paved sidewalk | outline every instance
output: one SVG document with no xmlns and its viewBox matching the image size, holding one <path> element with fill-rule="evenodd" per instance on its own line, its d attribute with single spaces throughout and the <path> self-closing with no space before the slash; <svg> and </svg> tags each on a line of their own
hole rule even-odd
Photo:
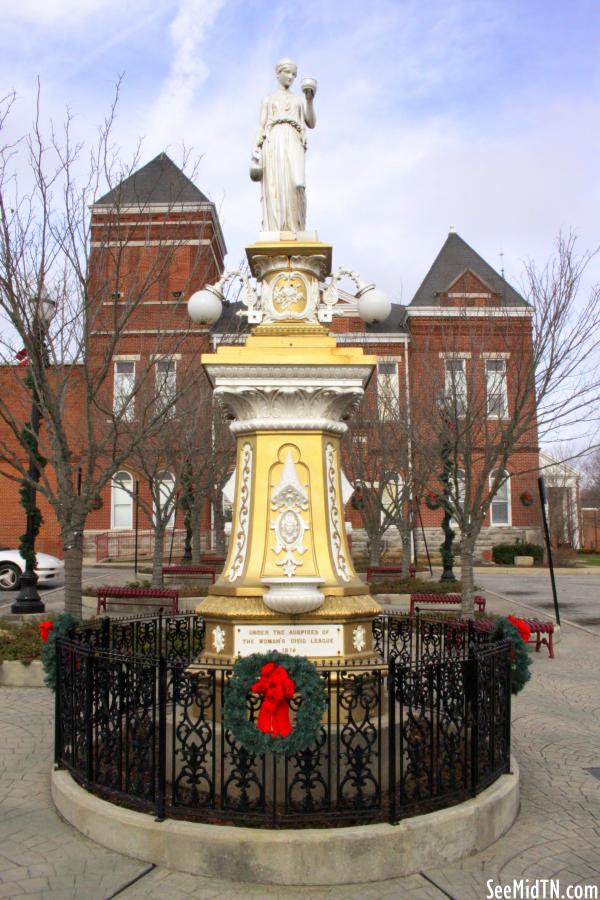
<svg viewBox="0 0 600 900">
<path fill-rule="evenodd" d="M 534 655 L 533 678 L 513 706 L 513 749 L 520 763 L 522 780 L 522 809 L 511 831 L 490 848 L 457 864 L 392 881 L 330 888 L 291 888 L 245 885 L 227 881 L 227 859 L 223 860 L 223 882 L 155 868 L 101 848 L 84 838 L 57 816 L 50 801 L 48 775 L 51 764 L 53 732 L 53 705 L 51 693 L 43 689 L 0 689 L 0 897 L 43 898 L 136 898 L 175 900 L 182 898 L 243 898 L 247 900 L 307 898 L 337 900 L 384 900 L 396 898 L 479 900 L 488 896 L 487 880 L 506 884 L 518 878 L 560 878 L 562 894 L 570 884 L 600 885 L 600 780 L 587 770 L 595 767 L 600 775 L 600 638 L 591 632 L 565 625 L 555 660 L 549 660 L 546 651 Z M 490 606 L 494 612 L 516 611 L 514 601 L 491 597 Z"/>
</svg>

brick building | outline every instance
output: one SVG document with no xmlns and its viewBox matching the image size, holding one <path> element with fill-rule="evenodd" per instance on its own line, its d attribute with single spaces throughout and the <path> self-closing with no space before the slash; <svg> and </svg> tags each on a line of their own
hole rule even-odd
<svg viewBox="0 0 600 900">
<path fill-rule="evenodd" d="M 106 382 L 107 402 L 115 408 L 126 403 L 132 419 L 141 400 L 128 398 L 133 385 L 144 379 L 162 379 L 165 391 L 216 342 L 226 339 L 237 309 L 231 305 L 212 329 L 190 323 L 186 310 L 187 297 L 205 284 L 217 281 L 224 268 L 225 246 L 216 208 L 165 154 L 161 154 L 93 205 L 89 287 L 96 300 L 96 314 L 89 324 L 88 355 L 102 360 L 111 355 Z M 331 329 L 340 343 L 355 344 L 379 357 L 377 372 L 369 388 L 375 398 L 383 386 L 417 408 L 424 407 L 426 391 L 431 395 L 433 371 L 443 387 L 449 377 L 460 384 L 472 377 L 482 386 L 490 419 L 501 420 L 512 403 L 511 394 L 519 357 L 526 355 L 531 344 L 531 310 L 527 302 L 458 235 L 451 232 L 411 302 L 406 306 L 394 305 L 387 321 L 367 327 L 358 315 L 355 299 L 347 293 L 335 309 Z M 539 452 L 534 426 L 523 436 L 507 468 L 510 475 L 491 506 L 478 545 L 480 554 L 494 543 L 519 538 L 539 541 L 539 508 L 519 502 L 524 491 L 534 494 Z M 134 525 L 133 483 L 140 481 L 140 492 L 149 490 L 132 465 L 124 465 L 104 492 L 98 509 L 89 514 L 86 529 L 86 555 L 93 555 L 92 539 L 130 533 Z M 0 477 L 0 490 L 6 512 L 0 530 L 1 543 L 16 546 L 24 521 L 15 482 Z M 128 292 L 148 282 L 142 301 L 128 318 L 116 345 L 111 344 L 114 319 L 126 311 Z M 442 512 L 420 506 L 424 536 L 435 549 L 440 542 Z M 60 555 L 60 542 L 51 511 L 47 509 L 37 548 Z M 10 366 L 0 373 L 3 384 L 18 395 L 23 371 Z M 349 505 L 347 515 L 355 530 L 355 540 L 361 543 L 361 515 Z M 205 508 L 202 526 L 207 531 L 211 524 L 211 511 Z M 141 514 L 138 527 L 149 530 L 151 522 Z M 28 395 L 22 391 L 23 417 L 27 410 Z M 78 409 L 77 399 L 73 397 L 71 414 Z"/>
</svg>

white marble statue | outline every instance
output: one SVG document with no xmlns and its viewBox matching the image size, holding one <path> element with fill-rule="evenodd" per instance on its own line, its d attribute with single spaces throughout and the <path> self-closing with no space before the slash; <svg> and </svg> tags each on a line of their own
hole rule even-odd
<svg viewBox="0 0 600 900">
<path fill-rule="evenodd" d="M 262 231 L 305 231 L 306 214 L 305 173 L 306 127 L 314 129 L 316 122 L 313 101 L 316 90 L 316 81 L 311 78 L 303 78 L 301 86 L 304 98 L 294 94 L 289 90 L 297 74 L 297 66 L 288 58 L 279 61 L 275 69 L 280 87 L 263 100 L 260 123 L 252 153 L 250 172 L 251 178 L 262 182 Z"/>
</svg>

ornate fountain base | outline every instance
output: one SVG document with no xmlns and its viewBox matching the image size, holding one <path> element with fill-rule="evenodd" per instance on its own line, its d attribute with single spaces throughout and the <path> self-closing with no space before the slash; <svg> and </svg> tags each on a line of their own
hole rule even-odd
<svg viewBox="0 0 600 900">
<path fill-rule="evenodd" d="M 261 596 L 248 596 L 242 597 L 210 595 L 198 605 L 196 612 L 205 619 L 205 646 L 198 662 L 220 662 L 227 664 L 234 662 L 237 657 L 274 650 L 284 653 L 306 656 L 314 661 L 327 662 L 338 665 L 354 661 L 376 662 L 372 640 L 372 619 L 382 611 L 380 605 L 367 593 L 353 596 L 327 595 L 318 609 L 296 615 L 277 613 L 268 607 Z"/>
</svg>

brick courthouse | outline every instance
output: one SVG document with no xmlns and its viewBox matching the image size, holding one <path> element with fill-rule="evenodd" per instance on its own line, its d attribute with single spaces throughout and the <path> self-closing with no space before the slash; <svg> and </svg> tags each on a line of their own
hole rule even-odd
<svg viewBox="0 0 600 900">
<path fill-rule="evenodd" d="M 122 271 L 143 280 L 144 272 L 160 267 L 160 277 L 131 317 L 118 343 L 106 386 L 117 406 L 140 374 L 155 367 L 166 385 L 177 382 L 178 373 L 212 347 L 225 327 L 220 320 L 212 329 L 190 324 L 186 308 L 186 297 L 206 284 L 216 282 L 223 270 L 226 249 L 215 205 L 163 153 L 93 205 L 90 270 L 106 293 L 89 334 L 88 354 L 103 354 L 110 336 L 112 311 L 125 301 L 127 275 L 121 275 L 117 291 L 111 282 L 114 268 L 113 246 L 126 245 L 119 258 Z M 374 393 L 383 387 L 414 405 L 432 370 L 456 380 L 475 370 L 489 387 L 488 409 L 500 419 L 511 407 L 511 345 L 519 353 L 531 334 L 531 310 L 527 302 L 456 233 L 451 232 L 408 306 L 394 305 L 387 321 L 367 327 L 359 317 L 352 296 L 342 295 L 346 302 L 337 305 L 331 328 L 340 343 L 358 345 L 379 358 L 377 372 L 368 389 Z M 495 543 L 520 539 L 540 541 L 539 506 L 519 502 L 524 491 L 536 496 L 537 435 L 529 433 L 506 466 L 509 478 L 492 503 L 476 548 L 479 556 Z M 90 513 L 86 526 L 85 556 L 95 556 L 94 539 L 99 535 L 130 532 L 135 525 L 131 489 L 139 479 L 141 492 L 149 490 L 132 465 L 125 465 L 104 492 L 100 508 Z M 0 499 L 4 513 L 0 527 L 0 543 L 16 547 L 25 522 L 16 482 L 0 476 Z M 41 496 L 38 501 L 45 519 L 36 548 L 62 556 L 59 534 L 52 512 Z M 25 370 L 6 366 L 0 373 L 3 390 L 12 390 L 25 415 L 31 401 L 25 391 L 18 397 Z M 422 505 L 421 514 L 427 542 L 436 550 L 441 540 L 441 512 Z M 65 413 L 85 435 L 76 413 L 81 406 L 74 386 Z M 346 518 L 353 524 L 355 541 L 361 542 L 361 514 L 348 505 Z M 481 339 L 475 351 L 466 335 L 465 324 L 476 320 Z M 119 203 L 118 226 L 111 225 L 111 209 Z M 159 258 L 169 245 L 174 248 L 165 266 Z M 151 529 L 151 524 L 140 511 L 139 529 Z M 211 512 L 205 508 L 203 528 L 210 530 Z M 161 354 L 156 356 L 156 335 L 160 331 L 162 338 Z M 182 528 L 182 513 L 177 511 L 176 528 Z"/>
</svg>

